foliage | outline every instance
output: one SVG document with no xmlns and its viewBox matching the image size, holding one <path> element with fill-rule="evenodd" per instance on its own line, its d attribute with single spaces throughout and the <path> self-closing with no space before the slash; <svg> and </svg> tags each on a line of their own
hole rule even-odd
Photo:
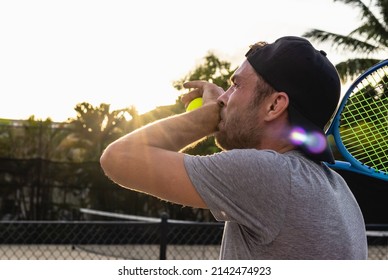
<svg viewBox="0 0 388 280">
<path fill-rule="evenodd" d="M 336 66 L 341 78 L 345 82 L 351 80 L 384 58 L 378 59 L 371 57 L 377 54 L 386 54 L 388 50 L 388 0 L 372 0 L 370 3 L 374 5 L 366 5 L 362 0 L 334 0 L 334 2 L 341 2 L 353 7 L 358 10 L 361 18 L 361 25 L 352 31 L 347 35 L 343 35 L 317 29 L 312 29 L 302 35 L 317 42 L 330 42 L 335 49 L 360 55 L 360 57 L 355 57 L 339 63 Z"/>
<path fill-rule="evenodd" d="M 199 65 L 193 70 L 180 80 L 174 82 L 173 85 L 176 89 L 181 90 L 183 89 L 183 83 L 187 81 L 198 80 L 203 80 L 208 81 L 214 83 L 223 88 L 226 89 L 230 86 L 230 78 L 236 69 L 231 69 L 231 63 L 226 61 L 221 60 L 214 54 L 210 52 L 205 57 L 203 63 Z"/>
<path fill-rule="evenodd" d="M 0 157 L 13 158 L 52 158 L 56 153 L 57 144 L 64 138 L 65 133 L 62 129 L 66 125 L 62 124 L 54 124 L 49 118 L 44 121 L 35 119 L 33 115 L 30 118 L 24 121 L 10 121 L 6 124 L 2 124 L 0 127 Z"/>
<path fill-rule="evenodd" d="M 62 144 L 71 148 L 72 152 L 77 151 L 77 161 L 97 161 L 99 158 L 104 148 L 111 142 L 126 132 L 124 128 L 128 118 L 137 118 L 138 114 L 135 107 L 131 107 L 123 109 L 111 111 L 109 104 L 101 104 L 98 106 L 94 106 L 88 103 L 84 102 L 76 105 L 75 110 L 77 114 L 77 117 L 73 119 L 69 119 L 71 133 L 65 141 L 69 141 L 71 145 Z"/>
<path fill-rule="evenodd" d="M 40 120 L 36 120 L 32 115 L 28 120 L 22 121 L 11 121 L 1 126 L 0 131 L 1 136 L 0 163 L 0 203 L 1 207 L 14 210 L 6 210 L 6 213 L 18 213 L 17 215 L 26 219 L 33 219 L 38 217 L 43 213 L 48 212 L 47 203 L 50 193 L 43 187 L 47 180 L 45 165 L 46 162 L 55 158 L 58 154 L 57 145 L 65 137 L 66 133 L 62 124 L 55 124 L 49 119 L 44 121 Z"/>
</svg>

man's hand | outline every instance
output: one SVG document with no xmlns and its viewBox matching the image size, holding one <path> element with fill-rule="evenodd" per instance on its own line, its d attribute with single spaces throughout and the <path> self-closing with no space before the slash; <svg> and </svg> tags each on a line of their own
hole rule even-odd
<svg viewBox="0 0 388 280">
<path fill-rule="evenodd" d="M 203 99 L 203 107 L 207 104 L 213 103 L 217 103 L 218 101 L 217 102 L 218 97 L 224 93 L 224 90 L 220 87 L 214 84 L 204 81 L 191 81 L 184 83 L 184 87 L 188 89 L 192 89 L 191 91 L 186 94 L 182 96 L 182 101 L 185 105 L 185 107 L 194 99 L 198 97 L 202 97 Z"/>
</svg>

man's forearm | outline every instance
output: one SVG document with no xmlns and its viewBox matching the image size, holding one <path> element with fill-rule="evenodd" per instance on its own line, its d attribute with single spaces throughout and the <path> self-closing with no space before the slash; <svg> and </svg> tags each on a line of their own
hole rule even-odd
<svg viewBox="0 0 388 280">
<path fill-rule="evenodd" d="M 118 140 L 124 143 L 139 145 L 145 145 L 172 151 L 178 151 L 198 140 L 215 132 L 219 122 L 219 104 L 213 103 L 202 107 L 192 112 L 164 119 L 153 123 L 137 130 Z"/>
<path fill-rule="evenodd" d="M 147 193 L 166 200 L 185 205 L 197 207 L 206 207 L 203 201 L 198 194 L 191 183 L 185 170 L 183 163 L 183 155 L 177 152 L 192 143 L 216 131 L 219 121 L 219 108 L 217 103 L 210 103 L 194 111 L 158 121 L 137 130 L 117 140 L 107 147 L 101 158 L 101 164 L 104 171 L 107 176 L 120 185 L 131 189 Z"/>
</svg>

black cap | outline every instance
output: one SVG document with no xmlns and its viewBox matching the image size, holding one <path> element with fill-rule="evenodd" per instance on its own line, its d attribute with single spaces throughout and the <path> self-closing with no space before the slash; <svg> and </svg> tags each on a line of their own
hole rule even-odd
<svg viewBox="0 0 388 280">
<path fill-rule="evenodd" d="M 289 36 L 280 38 L 271 44 L 263 44 L 258 47 L 252 47 L 250 51 L 246 54 L 247 59 L 251 65 L 262 78 L 276 90 L 284 92 L 288 94 L 290 100 L 289 113 L 290 122 L 293 127 L 299 127 L 306 131 L 306 135 L 320 135 L 319 139 L 323 139 L 324 144 L 322 149 L 314 150 L 305 142 L 300 143 L 299 148 L 315 160 L 333 163 L 334 158 L 326 139 L 324 130 L 335 110 L 339 102 L 341 87 L 340 80 L 336 69 L 332 63 L 327 59 L 325 52 L 316 50 L 308 40 L 299 37 Z"/>
</svg>

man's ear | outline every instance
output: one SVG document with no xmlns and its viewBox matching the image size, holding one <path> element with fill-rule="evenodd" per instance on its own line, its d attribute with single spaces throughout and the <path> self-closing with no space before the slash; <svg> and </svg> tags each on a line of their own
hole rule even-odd
<svg viewBox="0 0 388 280">
<path fill-rule="evenodd" d="M 289 103 L 289 99 L 288 95 L 284 92 L 277 92 L 268 97 L 267 109 L 265 119 L 267 121 L 271 121 L 278 118 L 280 116 L 285 112 L 287 112 L 287 110 Z"/>
</svg>

